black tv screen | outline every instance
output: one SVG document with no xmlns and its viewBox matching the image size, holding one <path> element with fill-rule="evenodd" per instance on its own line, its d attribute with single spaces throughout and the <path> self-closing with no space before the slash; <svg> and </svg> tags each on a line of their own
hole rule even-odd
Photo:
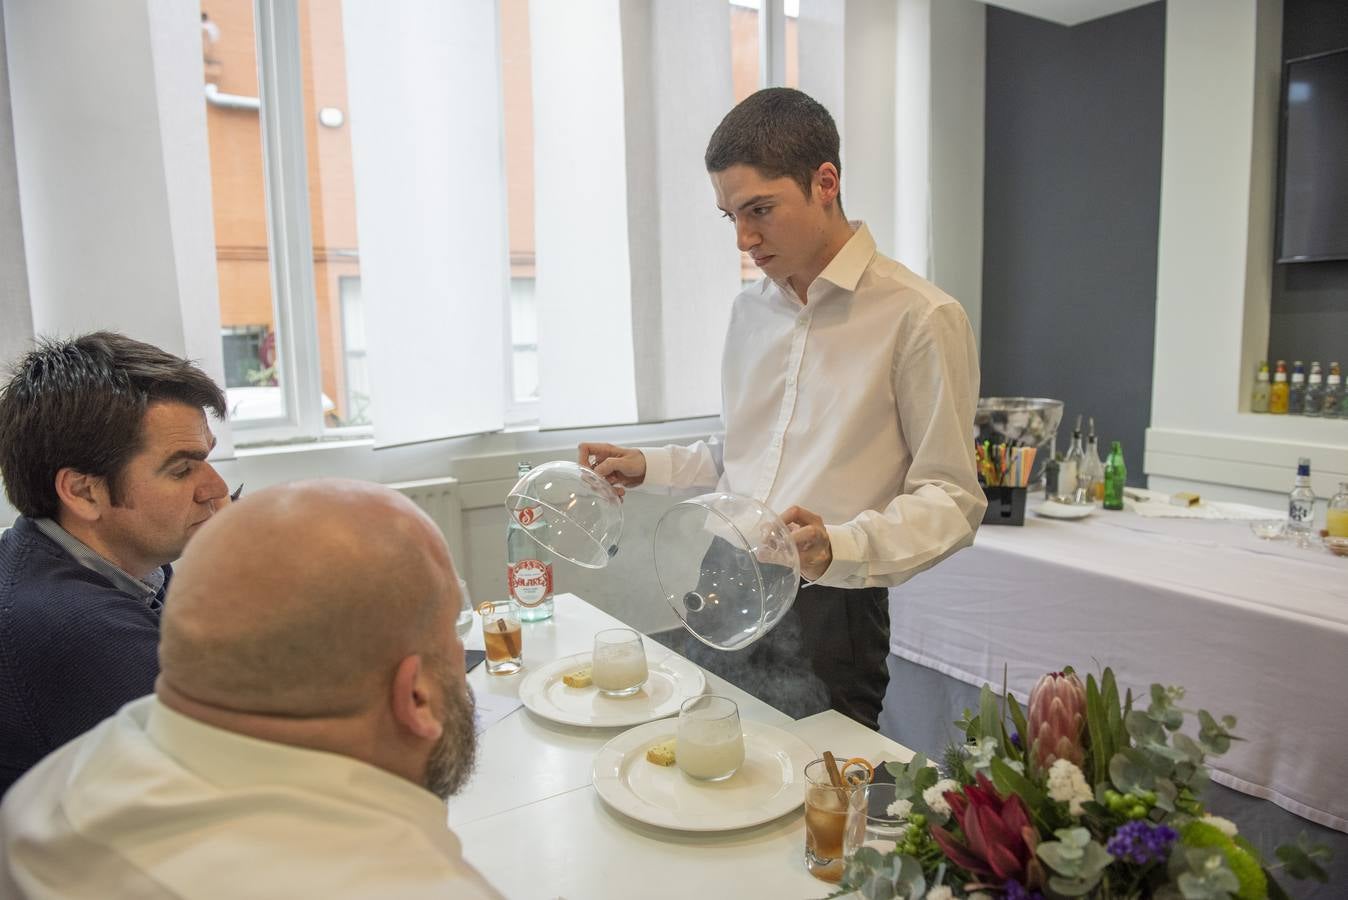
<svg viewBox="0 0 1348 900">
<path fill-rule="evenodd" d="M 1348 48 L 1288 61 L 1284 73 L 1278 262 L 1348 259 Z"/>
</svg>

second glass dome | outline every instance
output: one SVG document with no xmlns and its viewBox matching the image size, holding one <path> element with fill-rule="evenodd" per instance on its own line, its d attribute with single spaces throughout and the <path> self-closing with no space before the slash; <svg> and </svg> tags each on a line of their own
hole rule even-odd
<svg viewBox="0 0 1348 900">
<path fill-rule="evenodd" d="M 659 520 L 654 536 L 656 574 L 667 602 L 690 633 L 709 646 L 725 651 L 744 648 L 771 630 L 791 607 L 800 582 L 799 558 L 788 528 L 775 513 L 754 499 L 728 493 L 709 493 L 684 501 L 670 508 Z"/>
<path fill-rule="evenodd" d="M 617 551 L 623 525 L 622 501 L 609 483 L 591 470 L 572 462 L 554 461 L 534 468 L 520 478 L 507 496 L 506 507 L 534 541 L 558 557 L 583 567 L 594 569 L 603 568 Z"/>
</svg>

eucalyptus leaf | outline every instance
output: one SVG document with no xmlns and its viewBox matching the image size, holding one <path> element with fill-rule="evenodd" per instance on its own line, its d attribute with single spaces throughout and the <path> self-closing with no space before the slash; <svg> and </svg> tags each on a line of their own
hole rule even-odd
<svg viewBox="0 0 1348 900">
<path fill-rule="evenodd" d="M 1059 895 L 1066 897 L 1073 897 L 1084 896 L 1096 887 L 1100 880 L 1100 875 L 1098 874 L 1093 877 L 1087 878 L 1074 878 L 1070 879 L 1055 875 L 1048 878 L 1048 884 L 1052 891 Z"/>
<path fill-rule="evenodd" d="M 1168 813 L 1176 812 L 1175 802 L 1178 792 L 1176 785 L 1169 778 L 1156 778 L 1152 789 L 1156 795 L 1156 807 Z"/>
<path fill-rule="evenodd" d="M 1307 848 L 1304 833 L 1297 845 L 1284 845 L 1277 848 L 1274 853 L 1283 864 L 1288 875 L 1298 880 L 1313 879 L 1322 883 L 1328 880 L 1327 872 L 1316 862 L 1315 856 L 1320 856 L 1314 851 L 1321 848 Z"/>
</svg>

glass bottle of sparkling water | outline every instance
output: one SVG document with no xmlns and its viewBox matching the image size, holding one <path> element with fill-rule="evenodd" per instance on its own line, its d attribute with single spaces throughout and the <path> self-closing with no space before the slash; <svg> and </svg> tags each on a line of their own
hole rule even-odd
<svg viewBox="0 0 1348 900">
<path fill-rule="evenodd" d="M 1288 532 L 1291 536 L 1301 541 L 1308 540 L 1314 528 L 1314 507 L 1316 498 L 1310 483 L 1310 459 L 1302 457 L 1298 462 L 1297 475 L 1294 486 L 1289 495 Z"/>
<path fill-rule="evenodd" d="M 1322 415 L 1327 418 L 1339 417 L 1341 400 L 1344 395 L 1340 366 L 1338 362 L 1331 362 L 1322 401 Z"/>
<path fill-rule="evenodd" d="M 526 622 L 544 620 L 551 617 L 554 611 L 553 588 L 553 567 L 551 554 L 529 534 L 545 526 L 538 505 L 524 505 L 508 511 L 509 519 L 507 526 L 507 584 L 509 597 L 519 619 Z M 517 472 L 522 477 L 530 471 L 532 465 L 522 461 Z"/>
<path fill-rule="evenodd" d="M 1319 417 L 1322 413 L 1322 406 L 1324 389 L 1322 371 L 1319 361 L 1312 361 L 1303 402 L 1302 414 L 1306 416 Z"/>
</svg>

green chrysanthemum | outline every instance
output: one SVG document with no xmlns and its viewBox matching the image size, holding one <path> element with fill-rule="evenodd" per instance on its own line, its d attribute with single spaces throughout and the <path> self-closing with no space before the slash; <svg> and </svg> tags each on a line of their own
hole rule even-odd
<svg viewBox="0 0 1348 900">
<path fill-rule="evenodd" d="M 1213 848 L 1221 851 L 1240 885 L 1237 900 L 1266 900 L 1268 893 L 1267 879 L 1256 857 L 1249 851 L 1241 847 L 1214 825 L 1196 819 L 1181 828 L 1181 842 L 1190 847 Z"/>
</svg>

